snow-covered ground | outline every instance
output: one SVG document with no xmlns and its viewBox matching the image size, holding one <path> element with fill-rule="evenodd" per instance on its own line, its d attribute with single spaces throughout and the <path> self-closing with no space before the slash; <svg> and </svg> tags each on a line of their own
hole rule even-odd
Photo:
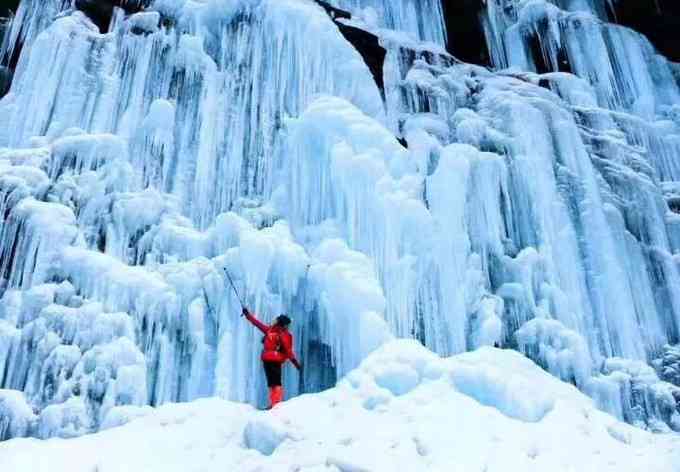
<svg viewBox="0 0 680 472">
<path fill-rule="evenodd" d="M 403 340 L 387 344 L 367 358 L 362 365 L 330 391 L 294 398 L 268 413 L 243 404 L 209 398 L 186 404 L 168 404 L 124 426 L 74 439 L 15 439 L 0 444 L 3 472 L 87 472 L 142 471 L 146 472 L 231 471 L 332 471 L 336 472 L 447 471 L 525 471 L 670 472 L 680 470 L 680 438 L 676 435 L 654 435 L 622 423 L 595 408 L 591 400 L 571 386 L 554 378 L 517 352 L 486 348 L 442 360 L 415 342 Z"/>
</svg>

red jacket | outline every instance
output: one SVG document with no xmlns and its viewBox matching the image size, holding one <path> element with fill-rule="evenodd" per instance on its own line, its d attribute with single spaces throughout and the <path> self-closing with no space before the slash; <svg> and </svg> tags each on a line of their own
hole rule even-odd
<svg viewBox="0 0 680 472">
<path fill-rule="evenodd" d="M 254 326 L 264 333 L 263 350 L 261 357 L 262 361 L 267 362 L 271 362 L 283 364 L 289 360 L 299 369 L 300 365 L 298 360 L 295 355 L 293 348 L 293 337 L 287 328 L 277 325 L 270 326 L 263 323 L 259 320 L 251 313 L 247 313 L 245 316 Z"/>
</svg>

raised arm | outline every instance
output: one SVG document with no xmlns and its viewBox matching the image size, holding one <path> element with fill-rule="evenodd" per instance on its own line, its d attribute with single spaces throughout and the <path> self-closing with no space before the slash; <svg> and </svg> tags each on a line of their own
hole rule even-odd
<svg viewBox="0 0 680 472">
<path fill-rule="evenodd" d="M 263 333 L 266 334 L 270 327 L 259 320 L 246 308 L 244 306 L 243 310 L 243 314 L 247 319 L 250 323 L 251 323 Z"/>
</svg>

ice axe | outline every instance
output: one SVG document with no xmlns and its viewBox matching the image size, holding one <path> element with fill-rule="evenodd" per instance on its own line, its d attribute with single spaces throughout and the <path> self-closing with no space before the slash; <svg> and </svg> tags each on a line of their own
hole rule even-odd
<svg viewBox="0 0 680 472">
<path fill-rule="evenodd" d="M 239 294 L 237 289 L 229 272 L 226 268 L 223 268 L 224 272 L 241 306 L 243 310 L 244 309 L 246 308 L 244 303 L 240 295 Z"/>
</svg>

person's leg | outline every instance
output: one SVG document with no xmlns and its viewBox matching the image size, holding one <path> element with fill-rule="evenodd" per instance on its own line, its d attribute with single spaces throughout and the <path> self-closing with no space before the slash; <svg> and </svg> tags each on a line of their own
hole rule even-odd
<svg viewBox="0 0 680 472">
<path fill-rule="evenodd" d="M 269 389 L 270 404 L 270 408 L 281 402 L 283 398 L 282 377 L 282 365 L 278 363 L 264 362 L 264 368 Z"/>
<path fill-rule="evenodd" d="M 273 407 L 277 404 L 283 401 L 282 373 L 282 364 L 278 363 L 274 363 L 271 368 L 273 380 L 272 384 L 271 397 L 271 407 Z"/>
<path fill-rule="evenodd" d="M 278 386 L 273 388 L 272 395 L 272 407 L 282 402 L 283 401 L 284 393 L 283 388 L 282 386 Z"/>
<path fill-rule="evenodd" d="M 268 387 L 271 388 L 280 384 L 281 382 L 277 383 L 277 379 L 276 370 L 276 364 L 269 362 L 263 362 L 263 365 L 267 382 Z"/>
</svg>

